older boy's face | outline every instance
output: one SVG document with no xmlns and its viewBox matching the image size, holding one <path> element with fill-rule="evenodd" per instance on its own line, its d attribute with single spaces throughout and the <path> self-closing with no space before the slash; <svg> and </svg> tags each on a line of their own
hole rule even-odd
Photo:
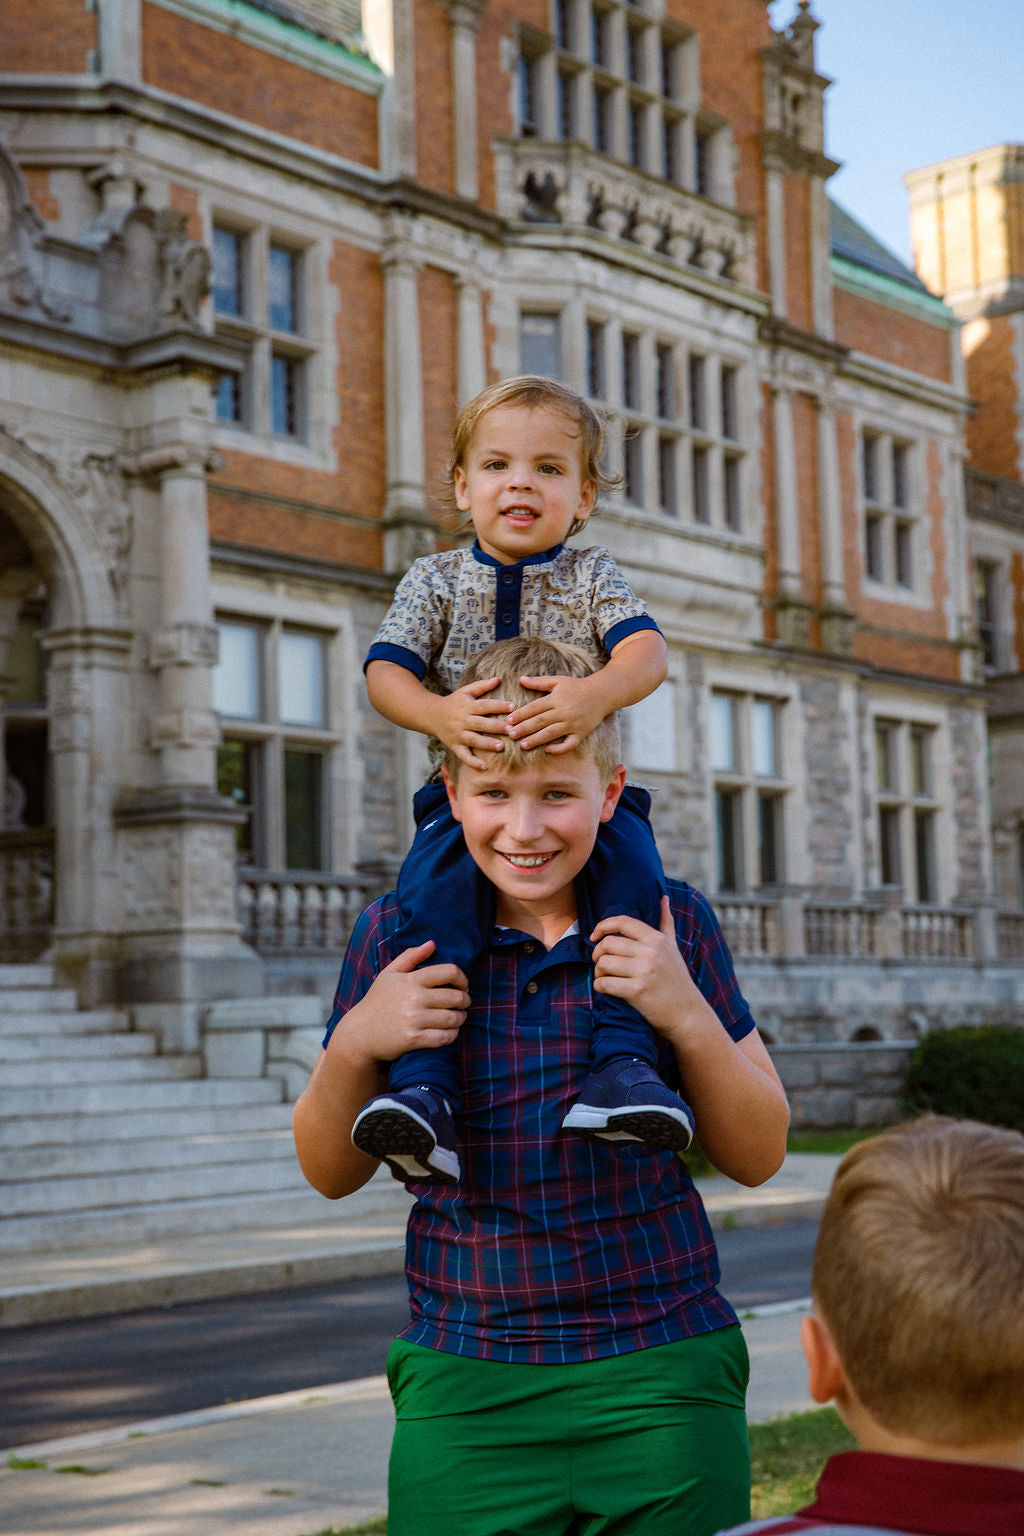
<svg viewBox="0 0 1024 1536">
<path fill-rule="evenodd" d="M 600 823 L 611 818 L 625 782 L 625 769 L 620 766 L 606 784 L 592 757 L 538 755 L 525 766 L 509 771 L 494 766 L 480 771 L 461 765 L 454 784 L 446 771 L 445 779 L 453 814 L 462 825 L 468 850 L 481 871 L 498 888 L 498 919 L 514 927 L 517 912 L 536 919 L 559 914 L 570 922 L 576 917 L 573 881 L 590 857 Z"/>
<path fill-rule="evenodd" d="M 456 501 L 460 510 L 470 513 L 482 551 L 502 563 L 513 563 L 563 542 L 574 520 L 587 518 L 594 507 L 595 486 L 583 477 L 579 443 L 564 415 L 554 410 L 506 405 L 487 411 L 477 424 L 463 465 L 457 466 L 454 473 Z"/>
</svg>

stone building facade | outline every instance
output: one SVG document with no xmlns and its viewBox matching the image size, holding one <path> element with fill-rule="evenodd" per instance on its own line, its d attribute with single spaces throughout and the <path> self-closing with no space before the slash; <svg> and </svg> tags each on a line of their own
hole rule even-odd
<svg viewBox="0 0 1024 1536">
<path fill-rule="evenodd" d="M 46 0 L 29 12 L 0 0 L 5 40 L 0 92 L 0 673 L 6 731 L 0 960 L 50 953 L 85 1002 L 124 1001 L 172 1047 L 193 1044 L 217 1000 L 329 990 L 353 911 L 388 881 L 407 843 L 424 745 L 379 719 L 365 701 L 360 663 L 399 575 L 413 557 L 451 539 L 436 493 L 456 408 L 491 380 L 522 371 L 553 373 L 589 396 L 608 422 L 609 458 L 623 479 L 592 524 L 656 614 L 670 646 L 670 680 L 625 722 L 630 769 L 653 788 L 664 863 L 707 891 L 722 913 L 754 1007 L 777 1039 L 901 1038 L 935 1024 L 1017 1009 L 1020 914 L 996 913 L 986 752 L 986 682 L 975 619 L 963 468 L 971 406 L 954 311 L 831 201 L 815 23 L 805 0 L 777 33 L 761 0 L 373 0 L 222 0 Z"/>
</svg>

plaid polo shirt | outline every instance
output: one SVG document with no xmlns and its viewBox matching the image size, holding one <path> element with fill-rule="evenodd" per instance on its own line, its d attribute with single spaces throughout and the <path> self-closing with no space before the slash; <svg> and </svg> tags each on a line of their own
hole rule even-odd
<svg viewBox="0 0 1024 1536">
<path fill-rule="evenodd" d="M 561 1121 L 581 1089 L 589 1067 L 592 967 L 581 935 L 570 932 L 550 950 L 518 930 L 498 929 L 470 977 L 471 1010 L 459 1036 L 460 1078 L 466 1106 L 458 1127 L 462 1177 L 459 1186 L 417 1185 L 408 1227 L 406 1262 L 412 1317 L 401 1338 L 442 1351 L 496 1361 L 553 1364 L 603 1358 L 678 1340 L 737 1322 L 734 1311 L 716 1289 L 720 1273 L 715 1245 L 702 1202 L 680 1157 L 629 1143 L 610 1145 L 561 1131 Z M 736 1041 L 754 1028 L 716 917 L 702 895 L 684 883 L 668 882 L 680 949 L 700 989 Z M 387 895 L 368 907 L 355 925 L 324 1042 L 393 956 L 390 941 L 398 923 L 395 898 Z M 678 1086 L 674 1054 L 662 1041 L 661 1075 Z"/>
<path fill-rule="evenodd" d="M 597 546 L 579 550 L 562 544 L 506 566 L 474 545 L 416 560 L 397 586 L 393 602 L 368 652 L 364 666 L 377 659 L 402 665 L 433 691 L 446 695 L 458 688 L 469 661 L 495 641 L 521 635 L 561 641 L 580 647 L 597 662 L 603 662 L 617 643 L 639 630 L 658 628 L 609 552 Z M 444 748 L 432 738 L 429 747 L 432 770 L 439 770 Z"/>
</svg>

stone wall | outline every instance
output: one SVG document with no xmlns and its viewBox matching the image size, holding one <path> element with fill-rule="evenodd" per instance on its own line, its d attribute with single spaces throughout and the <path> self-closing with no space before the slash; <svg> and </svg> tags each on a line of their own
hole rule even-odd
<svg viewBox="0 0 1024 1536">
<path fill-rule="evenodd" d="M 828 1127 L 852 1128 L 894 1123 L 903 1118 L 902 1088 L 913 1045 L 878 1042 L 772 1045 L 770 1053 L 789 1097 L 793 1129 Z"/>
</svg>

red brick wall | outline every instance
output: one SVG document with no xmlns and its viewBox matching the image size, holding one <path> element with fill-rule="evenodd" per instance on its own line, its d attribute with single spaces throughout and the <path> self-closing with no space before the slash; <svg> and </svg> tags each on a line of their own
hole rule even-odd
<svg viewBox="0 0 1024 1536">
<path fill-rule="evenodd" d="M 836 287 L 833 292 L 836 340 L 842 345 L 943 382 L 952 381 L 952 338 L 948 330 Z"/>
<path fill-rule="evenodd" d="M 970 464 L 979 470 L 1021 481 L 1022 469 L 1018 440 L 1021 412 L 1024 407 L 1024 379 L 1018 378 L 1014 355 L 1014 322 L 1008 315 L 970 323 L 963 332 L 967 366 L 967 389 L 978 405 L 967 427 L 967 441 Z"/>
<path fill-rule="evenodd" d="M 60 204 L 51 187 L 49 170 L 43 167 L 23 167 L 22 172 L 29 198 L 41 217 L 48 222 L 58 222 L 60 217 Z"/>
<path fill-rule="evenodd" d="M 4 74 L 29 73 L 62 74 L 86 73 L 88 66 L 88 52 L 98 47 L 98 16 L 86 9 L 86 0 L 45 0 L 40 4 L 25 4 L 23 0 L 0 0 L 0 57 Z"/>
<path fill-rule="evenodd" d="M 1013 609 L 1014 644 L 1014 659 L 1018 668 L 1024 665 L 1024 555 L 1016 551 L 1011 556 L 1010 569 Z"/>
<path fill-rule="evenodd" d="M 454 190 L 451 32 L 446 10 L 434 0 L 414 0 L 416 144 L 417 176 L 424 185 L 443 194 L 452 194 Z"/>
<path fill-rule="evenodd" d="M 428 497 L 436 515 L 442 511 L 437 497 L 437 489 L 447 463 L 456 411 L 457 387 L 457 301 L 452 275 L 427 266 L 420 274 L 419 287 L 422 356 L 423 364 L 425 476 Z"/>
<path fill-rule="evenodd" d="M 386 456 L 383 386 L 383 280 L 375 254 L 336 242 L 332 253 L 328 277 L 340 296 L 335 339 L 338 360 L 336 421 L 333 444 L 339 467 L 337 471 L 317 470 L 247 453 L 226 452 L 224 468 L 211 478 L 210 524 L 212 537 L 268 550 L 378 569 L 382 559 L 381 537 L 376 529 L 347 521 L 339 512 L 362 520 L 379 518 L 386 489 Z"/>
<path fill-rule="evenodd" d="M 204 27 L 155 6 L 143 4 L 143 75 L 147 84 L 367 166 L 378 166 L 377 104 L 375 97 L 276 57 L 238 39 Z"/>
<path fill-rule="evenodd" d="M 811 287 L 810 224 L 810 192 L 808 179 L 803 175 L 792 173 L 786 176 L 785 187 L 786 304 L 787 317 L 793 324 L 809 331 L 813 329 Z"/>
<path fill-rule="evenodd" d="M 821 532 L 818 502 L 817 431 L 817 413 L 815 405 L 808 395 L 798 394 L 793 397 L 792 410 L 796 459 L 797 489 L 802 587 L 805 595 L 811 603 L 820 604 L 822 591 L 821 572 Z"/>
</svg>

